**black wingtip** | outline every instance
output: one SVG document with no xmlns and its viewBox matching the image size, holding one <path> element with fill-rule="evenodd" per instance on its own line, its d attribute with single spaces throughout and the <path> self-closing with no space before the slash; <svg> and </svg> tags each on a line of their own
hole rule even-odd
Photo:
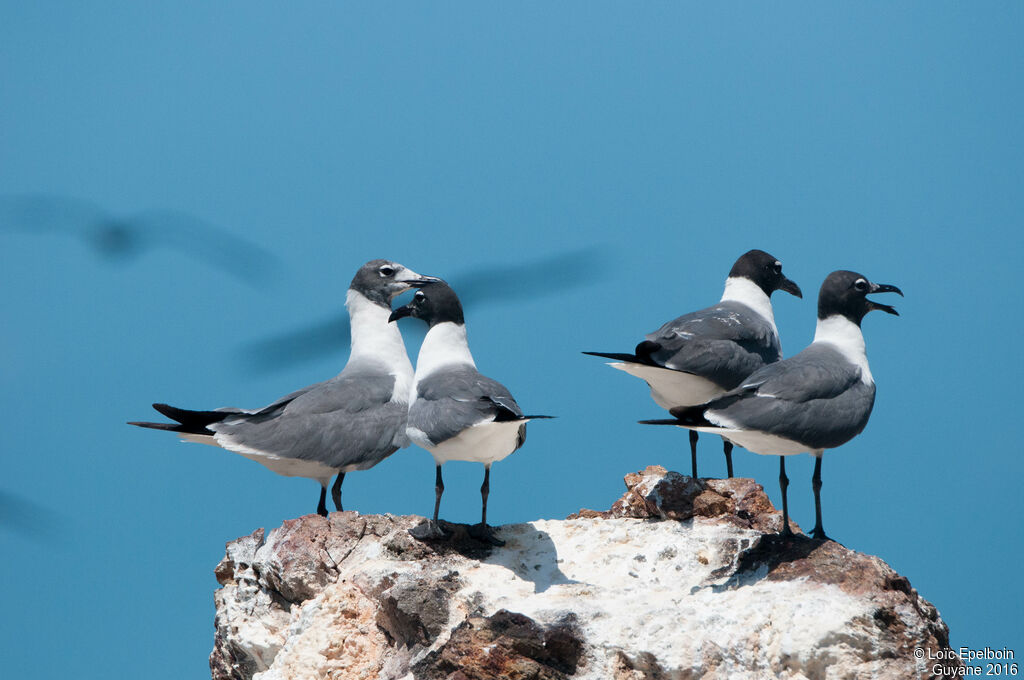
<svg viewBox="0 0 1024 680">
<path fill-rule="evenodd" d="M 177 431 L 181 426 L 177 423 L 157 423 L 149 422 L 129 421 L 125 424 L 146 428 L 169 431 Z"/>
<path fill-rule="evenodd" d="M 218 422 L 232 414 L 228 411 L 199 411 L 177 408 L 164 403 L 153 403 L 153 408 L 163 415 L 177 422 L 171 427 L 154 429 L 171 429 L 175 431 L 197 434 L 214 434 L 207 427 L 212 424 Z"/>
<path fill-rule="evenodd" d="M 625 353 L 613 353 L 584 351 L 583 354 L 605 358 L 624 362 L 654 366 L 659 366 L 659 364 L 653 360 L 652 355 L 661 349 L 661 345 L 655 342 L 649 340 L 645 340 L 637 345 L 633 354 Z"/>
<path fill-rule="evenodd" d="M 522 420 L 543 419 L 554 419 L 558 416 L 542 415 L 525 415 L 521 417 Z"/>
<path fill-rule="evenodd" d="M 705 416 L 706 406 L 679 406 L 670 409 L 670 414 L 675 417 L 677 423 L 683 426 L 694 426 L 713 427 L 714 425 L 707 420 Z"/>
<path fill-rule="evenodd" d="M 165 403 L 153 403 L 152 408 L 167 417 L 177 420 L 180 420 L 174 416 L 178 413 L 182 410 Z"/>
<path fill-rule="evenodd" d="M 676 419 L 654 419 L 650 420 L 644 420 L 636 421 L 640 424 L 655 425 L 666 425 L 683 426 L 683 424 L 680 420 Z"/>
<path fill-rule="evenodd" d="M 662 346 L 656 342 L 648 340 L 644 340 L 637 345 L 635 349 L 635 354 L 638 362 L 655 365 L 652 355 L 657 351 L 661 350 Z"/>
<path fill-rule="evenodd" d="M 642 363 L 640 358 L 633 354 L 623 353 L 609 353 L 601 352 L 583 351 L 582 354 L 615 360 L 618 361 L 622 361 L 634 363 Z"/>
</svg>

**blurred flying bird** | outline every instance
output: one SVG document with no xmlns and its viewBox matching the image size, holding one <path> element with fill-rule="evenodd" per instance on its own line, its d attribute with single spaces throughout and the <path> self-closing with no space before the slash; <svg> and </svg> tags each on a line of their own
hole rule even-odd
<svg viewBox="0 0 1024 680">
<path fill-rule="evenodd" d="M 175 210 L 150 210 L 127 215 L 117 215 L 88 200 L 62 196 L 41 194 L 0 195 L 0 230 L 39 233 L 64 233 L 80 238 L 101 257 L 109 261 L 127 261 L 138 257 L 146 251 L 161 248 L 173 249 L 220 269 L 249 284 L 262 284 L 280 267 L 277 259 L 263 248 L 190 214 Z"/>
<path fill-rule="evenodd" d="M 0 530 L 6 530 L 33 539 L 42 540 L 56 533 L 63 524 L 65 520 L 52 510 L 29 499 L 4 490 L 0 490 Z"/>
</svg>

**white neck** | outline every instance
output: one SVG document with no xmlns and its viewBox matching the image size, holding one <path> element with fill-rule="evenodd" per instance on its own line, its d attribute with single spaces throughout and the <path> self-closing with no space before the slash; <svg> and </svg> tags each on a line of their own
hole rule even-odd
<svg viewBox="0 0 1024 680">
<path fill-rule="evenodd" d="M 760 287 L 745 277 L 729 277 L 726 282 L 721 301 L 734 301 L 748 306 L 770 323 L 777 336 L 778 334 L 770 299 Z"/>
<path fill-rule="evenodd" d="M 435 325 L 428 331 L 422 343 L 417 360 L 416 371 L 416 382 L 442 367 L 456 365 L 468 365 L 475 368 L 475 363 L 468 346 L 465 325 L 451 322 L 444 322 Z"/>
<path fill-rule="evenodd" d="M 395 323 L 389 323 L 390 309 L 375 304 L 357 291 L 350 289 L 346 297 L 346 304 L 351 320 L 351 351 L 349 361 L 366 358 L 384 362 L 395 377 L 412 376 L 412 367 L 400 331 Z"/>
<path fill-rule="evenodd" d="M 842 315 L 833 315 L 823 319 L 818 319 L 813 343 L 825 343 L 834 347 L 851 363 L 859 367 L 861 371 L 861 380 L 867 384 L 873 384 L 873 377 L 871 373 L 866 355 L 866 344 L 860 327 Z"/>
</svg>

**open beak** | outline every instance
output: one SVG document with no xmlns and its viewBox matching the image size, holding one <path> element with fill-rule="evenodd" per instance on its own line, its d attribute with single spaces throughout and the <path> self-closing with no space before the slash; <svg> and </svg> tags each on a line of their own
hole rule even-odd
<svg viewBox="0 0 1024 680">
<path fill-rule="evenodd" d="M 887 284 L 877 284 L 871 283 L 868 294 L 887 292 L 894 292 L 904 297 L 903 293 L 898 287 Z M 869 299 L 868 301 L 869 310 L 879 310 L 894 315 L 900 315 L 894 307 L 873 301 Z"/>
<path fill-rule="evenodd" d="M 413 311 L 409 305 L 405 305 L 394 310 L 390 315 L 388 321 L 393 322 L 401 318 L 411 316 Z"/>
<path fill-rule="evenodd" d="M 799 286 L 793 281 L 785 277 L 779 287 L 779 289 L 797 297 L 802 299 L 802 292 Z"/>
</svg>

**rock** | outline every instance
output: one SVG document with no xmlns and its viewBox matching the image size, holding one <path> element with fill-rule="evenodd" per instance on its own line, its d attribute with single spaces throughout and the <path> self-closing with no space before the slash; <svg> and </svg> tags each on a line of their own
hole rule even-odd
<svg viewBox="0 0 1024 680">
<path fill-rule="evenodd" d="M 493 678 L 544 680 L 563 680 L 576 672 L 583 648 L 583 642 L 575 632 L 571 615 L 550 626 L 542 626 L 529 617 L 502 609 L 490 617 L 470 616 L 455 628 L 446 644 L 429 654 L 413 668 L 414 678 L 426 680 L 444 680 L 453 676 L 470 680 L 483 680 Z"/>
<path fill-rule="evenodd" d="M 463 525 L 443 524 L 450 535 L 441 541 L 422 542 L 408 534 L 423 518 L 337 512 L 326 519 L 312 514 L 232 541 L 216 571 L 218 582 L 215 646 L 210 661 L 213 678 L 280 680 L 287 678 L 379 678 L 473 680 L 480 678 L 648 680 L 745 676 L 803 678 L 828 677 L 923 678 L 931 675 L 914 660 L 915 647 L 931 651 L 933 659 L 949 648 L 948 630 L 935 608 L 880 559 L 800 535 L 780 538 L 781 517 L 759 485 L 748 479 L 694 479 L 656 467 L 626 476 L 626 493 L 606 511 L 582 510 L 566 520 L 543 520 L 498 528 L 503 548 L 478 542 Z"/>
<path fill-rule="evenodd" d="M 780 511 L 776 511 L 761 486 L 751 479 L 744 478 L 720 479 L 696 479 L 669 471 L 660 466 L 648 466 L 644 471 L 627 474 L 624 479 L 628 492 L 611 506 L 609 511 L 601 512 L 585 509 L 570 516 L 569 519 L 598 517 L 605 518 L 628 517 L 638 519 L 662 519 L 687 520 L 697 517 L 716 518 L 735 523 L 738 527 L 753 528 L 765 532 L 776 532 L 781 529 L 782 516 Z M 801 531 L 791 519 L 790 526 L 795 531 Z"/>
</svg>

